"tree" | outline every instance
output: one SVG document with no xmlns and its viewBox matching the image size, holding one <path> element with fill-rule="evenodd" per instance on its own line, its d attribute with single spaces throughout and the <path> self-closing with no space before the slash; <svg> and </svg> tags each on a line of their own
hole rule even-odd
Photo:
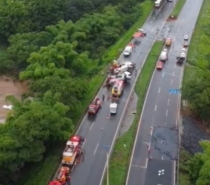
<svg viewBox="0 0 210 185">
<path fill-rule="evenodd" d="M 31 22 L 28 19 L 28 12 L 29 14 L 27 7 L 23 1 L 4 0 L 1 0 L 0 3 L 0 29 L 0 36 L 4 38 L 8 38 L 11 34 L 19 33 L 23 33 L 29 31 L 30 31 Z"/>
<path fill-rule="evenodd" d="M 194 156 L 189 162 L 189 172 L 190 178 L 192 185 L 209 185 L 210 179 L 209 173 L 210 169 L 210 158 L 209 160 L 210 152 L 210 142 L 208 141 L 201 141 L 200 144 L 203 150 L 203 153 L 199 153 L 194 155 Z"/>
<path fill-rule="evenodd" d="M 59 93 L 54 94 L 48 91 L 44 95 L 42 99 L 38 100 L 36 99 L 32 100 L 26 99 L 22 102 L 18 100 L 11 96 L 7 98 L 13 103 L 13 109 L 7 119 L 7 122 L 4 127 L 0 128 L 1 135 L 0 152 L 0 169 L 4 169 L 8 176 L 13 172 L 17 172 L 21 168 L 23 167 L 26 162 L 33 162 L 40 161 L 43 157 L 46 147 L 50 145 L 52 146 L 55 141 L 61 140 L 65 140 L 69 137 L 69 133 L 73 129 L 71 121 L 66 115 L 69 109 L 68 107 L 59 102 L 60 97 Z"/>
<path fill-rule="evenodd" d="M 82 100 L 85 98 L 88 91 L 88 88 L 87 81 L 80 79 L 71 78 L 63 79 L 58 77 L 60 76 L 49 76 L 42 79 L 41 79 L 34 81 L 31 85 L 31 91 L 33 92 L 41 98 L 46 91 L 50 91 L 53 93 L 59 92 L 61 96 L 60 97 L 60 102 L 61 102 L 69 107 L 69 111 L 68 117 L 72 118 L 72 119 L 76 117 L 80 113 L 81 105 Z"/>
<path fill-rule="evenodd" d="M 203 70 L 201 71 L 199 70 L 184 84 L 182 90 L 182 94 L 183 98 L 189 101 L 191 108 L 194 111 L 204 120 L 208 122 L 210 119 L 210 114 L 209 116 L 210 108 L 210 86 L 209 82 L 210 78 L 210 72 L 207 70 Z"/>
</svg>

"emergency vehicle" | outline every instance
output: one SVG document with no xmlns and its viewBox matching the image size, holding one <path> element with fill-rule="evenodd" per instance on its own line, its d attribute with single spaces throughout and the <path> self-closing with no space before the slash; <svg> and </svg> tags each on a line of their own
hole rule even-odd
<svg viewBox="0 0 210 185">
<path fill-rule="evenodd" d="M 68 167 L 62 166 L 59 171 L 59 172 L 56 177 L 55 180 L 54 180 L 48 183 L 50 184 L 47 185 L 67 185 L 67 184 L 70 180 L 70 168 Z"/>
<path fill-rule="evenodd" d="M 74 165 L 76 159 L 80 157 L 82 152 L 81 146 L 84 141 L 84 139 L 79 136 L 75 135 L 76 136 L 72 136 L 69 140 L 70 141 L 67 141 L 65 149 L 63 153 L 62 165 L 63 164 L 64 164 L 72 166 Z"/>
<path fill-rule="evenodd" d="M 112 92 L 111 90 L 112 94 L 112 96 L 117 97 L 121 96 L 121 95 L 123 91 L 124 85 L 124 81 L 120 80 L 116 81 L 112 88 Z"/>
</svg>

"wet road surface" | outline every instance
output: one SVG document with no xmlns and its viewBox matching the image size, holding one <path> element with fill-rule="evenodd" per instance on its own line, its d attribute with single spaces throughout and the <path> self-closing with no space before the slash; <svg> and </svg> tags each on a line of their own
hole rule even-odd
<svg viewBox="0 0 210 185">
<path fill-rule="evenodd" d="M 154 163 L 153 160 L 160 161 L 153 166 L 156 170 L 156 174 L 158 174 L 158 170 L 162 170 L 158 166 L 162 164 L 166 164 L 167 171 L 170 171 L 170 175 L 164 175 L 161 177 L 163 181 L 167 181 L 166 185 L 172 185 L 175 181 L 175 163 L 177 159 L 177 155 L 179 144 L 178 124 L 180 123 L 179 110 L 179 104 L 180 94 L 173 94 L 169 93 L 169 90 L 174 89 L 180 89 L 184 66 L 178 66 L 176 63 L 176 58 L 181 51 L 183 43 L 183 38 L 186 33 L 190 37 L 191 37 L 203 0 L 187 0 L 177 20 L 166 23 L 160 33 L 158 37 L 160 40 L 167 37 L 171 37 L 173 41 L 172 45 L 169 49 L 169 60 L 164 66 L 162 71 L 157 71 L 155 70 L 151 81 L 139 126 L 134 148 L 133 151 L 130 165 L 127 178 L 126 185 L 147 185 L 158 184 L 156 180 L 150 177 L 151 172 L 154 168 L 150 168 L 151 164 L 149 163 Z M 139 178 L 139 182 L 135 180 Z"/>
<path fill-rule="evenodd" d="M 106 156 L 113 148 L 114 143 L 118 136 L 119 132 L 120 124 L 123 120 L 123 115 L 125 114 L 128 97 L 131 95 L 134 84 L 135 79 L 135 75 L 133 75 L 132 79 L 126 86 L 123 93 L 122 97 L 120 98 L 118 112 L 116 116 L 111 116 L 109 119 L 109 105 L 110 103 L 107 99 L 102 105 L 102 107 L 95 118 L 90 118 L 86 115 L 83 120 L 80 128 L 77 133 L 78 134 L 86 138 L 83 147 L 85 151 L 85 161 L 80 164 L 73 170 L 71 178 L 71 185 L 83 185 L 87 184 L 92 185 L 101 185 L 103 176 L 105 171 L 106 163 Z M 155 41 L 157 36 L 156 31 L 158 28 L 160 31 L 164 24 L 166 19 L 169 15 L 172 8 L 172 4 L 168 3 L 163 9 L 161 14 L 152 14 L 148 19 L 142 28 L 147 32 L 147 36 L 143 38 L 141 44 L 137 46 L 135 50 L 130 57 L 126 59 L 122 56 L 120 57 L 119 61 L 125 60 L 137 63 L 136 64 L 136 68 L 139 72 L 152 46 Z M 101 98 L 103 93 L 108 97 L 108 93 L 105 88 L 101 88 L 97 96 Z"/>
</svg>

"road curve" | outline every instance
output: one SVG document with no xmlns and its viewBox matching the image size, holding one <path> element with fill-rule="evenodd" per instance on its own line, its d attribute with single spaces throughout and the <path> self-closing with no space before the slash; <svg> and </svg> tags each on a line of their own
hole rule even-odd
<svg viewBox="0 0 210 185">
<path fill-rule="evenodd" d="M 85 152 L 85 158 L 84 162 L 78 165 L 73 171 L 71 177 L 71 185 L 83 185 L 87 184 L 92 185 L 98 185 L 102 183 L 102 176 L 103 176 L 106 163 L 106 155 L 110 150 L 113 146 L 113 141 L 115 140 L 118 133 L 116 132 L 122 119 L 123 115 L 125 111 L 125 106 L 132 89 L 135 79 L 134 74 L 130 82 L 125 88 L 122 96 L 119 103 L 119 107 L 117 115 L 106 119 L 109 114 L 109 102 L 107 100 L 103 103 L 102 108 L 94 119 L 93 118 L 89 119 L 87 115 L 85 116 L 77 133 L 78 134 L 86 138 L 85 142 L 83 145 Z M 143 38 L 141 45 L 137 46 L 131 57 L 124 60 L 128 60 L 136 63 L 136 68 L 139 72 L 147 55 L 157 37 L 156 32 L 157 29 L 161 29 L 172 8 L 172 4 L 170 3 L 166 5 L 161 14 L 152 14 L 148 19 L 142 28 L 147 31 L 147 37 Z M 97 96 L 102 97 L 103 93 L 107 95 L 106 89 L 102 87 L 99 91 Z M 122 55 L 119 60 L 123 60 Z"/>
<path fill-rule="evenodd" d="M 181 85 L 184 67 L 176 65 L 176 58 L 182 49 L 183 41 L 183 36 L 186 34 L 191 37 L 203 0 L 187 0 L 177 20 L 165 24 L 158 37 L 158 39 L 162 39 L 166 37 L 171 37 L 173 40 L 173 44 L 170 49 L 169 54 L 169 59 L 162 71 L 155 70 L 148 90 L 144 106 L 137 133 L 127 176 L 126 185 L 145 185 L 160 184 L 175 185 L 175 172 L 179 143 L 179 136 L 178 129 L 180 122 L 179 110 L 180 94 L 169 93 L 169 90 L 176 89 L 180 89 Z"/>
</svg>

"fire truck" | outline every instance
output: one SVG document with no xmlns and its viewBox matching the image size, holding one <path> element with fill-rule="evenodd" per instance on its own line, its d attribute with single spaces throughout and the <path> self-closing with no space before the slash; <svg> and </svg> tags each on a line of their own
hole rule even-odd
<svg viewBox="0 0 210 185">
<path fill-rule="evenodd" d="M 67 184 L 70 180 L 70 168 L 68 167 L 62 166 L 59 170 L 59 172 L 56 177 L 55 180 L 54 180 L 48 183 L 50 184 L 47 185 L 67 185 Z"/>
<path fill-rule="evenodd" d="M 101 98 L 96 97 L 93 102 L 89 105 L 88 112 L 89 115 L 96 115 L 101 107 L 101 103 L 102 103 L 100 99 Z"/>
<path fill-rule="evenodd" d="M 84 141 L 84 139 L 82 137 L 75 135 L 73 136 L 67 141 L 65 149 L 63 153 L 63 155 L 62 164 L 63 164 L 67 165 L 71 167 L 74 166 L 75 162 L 77 162 L 77 160 L 81 158 L 84 153 L 82 149 L 81 148 L 82 144 Z"/>
<path fill-rule="evenodd" d="M 115 97 L 120 97 L 123 91 L 124 87 L 124 81 L 123 80 L 120 80 L 116 81 L 112 88 L 112 96 Z"/>
</svg>

